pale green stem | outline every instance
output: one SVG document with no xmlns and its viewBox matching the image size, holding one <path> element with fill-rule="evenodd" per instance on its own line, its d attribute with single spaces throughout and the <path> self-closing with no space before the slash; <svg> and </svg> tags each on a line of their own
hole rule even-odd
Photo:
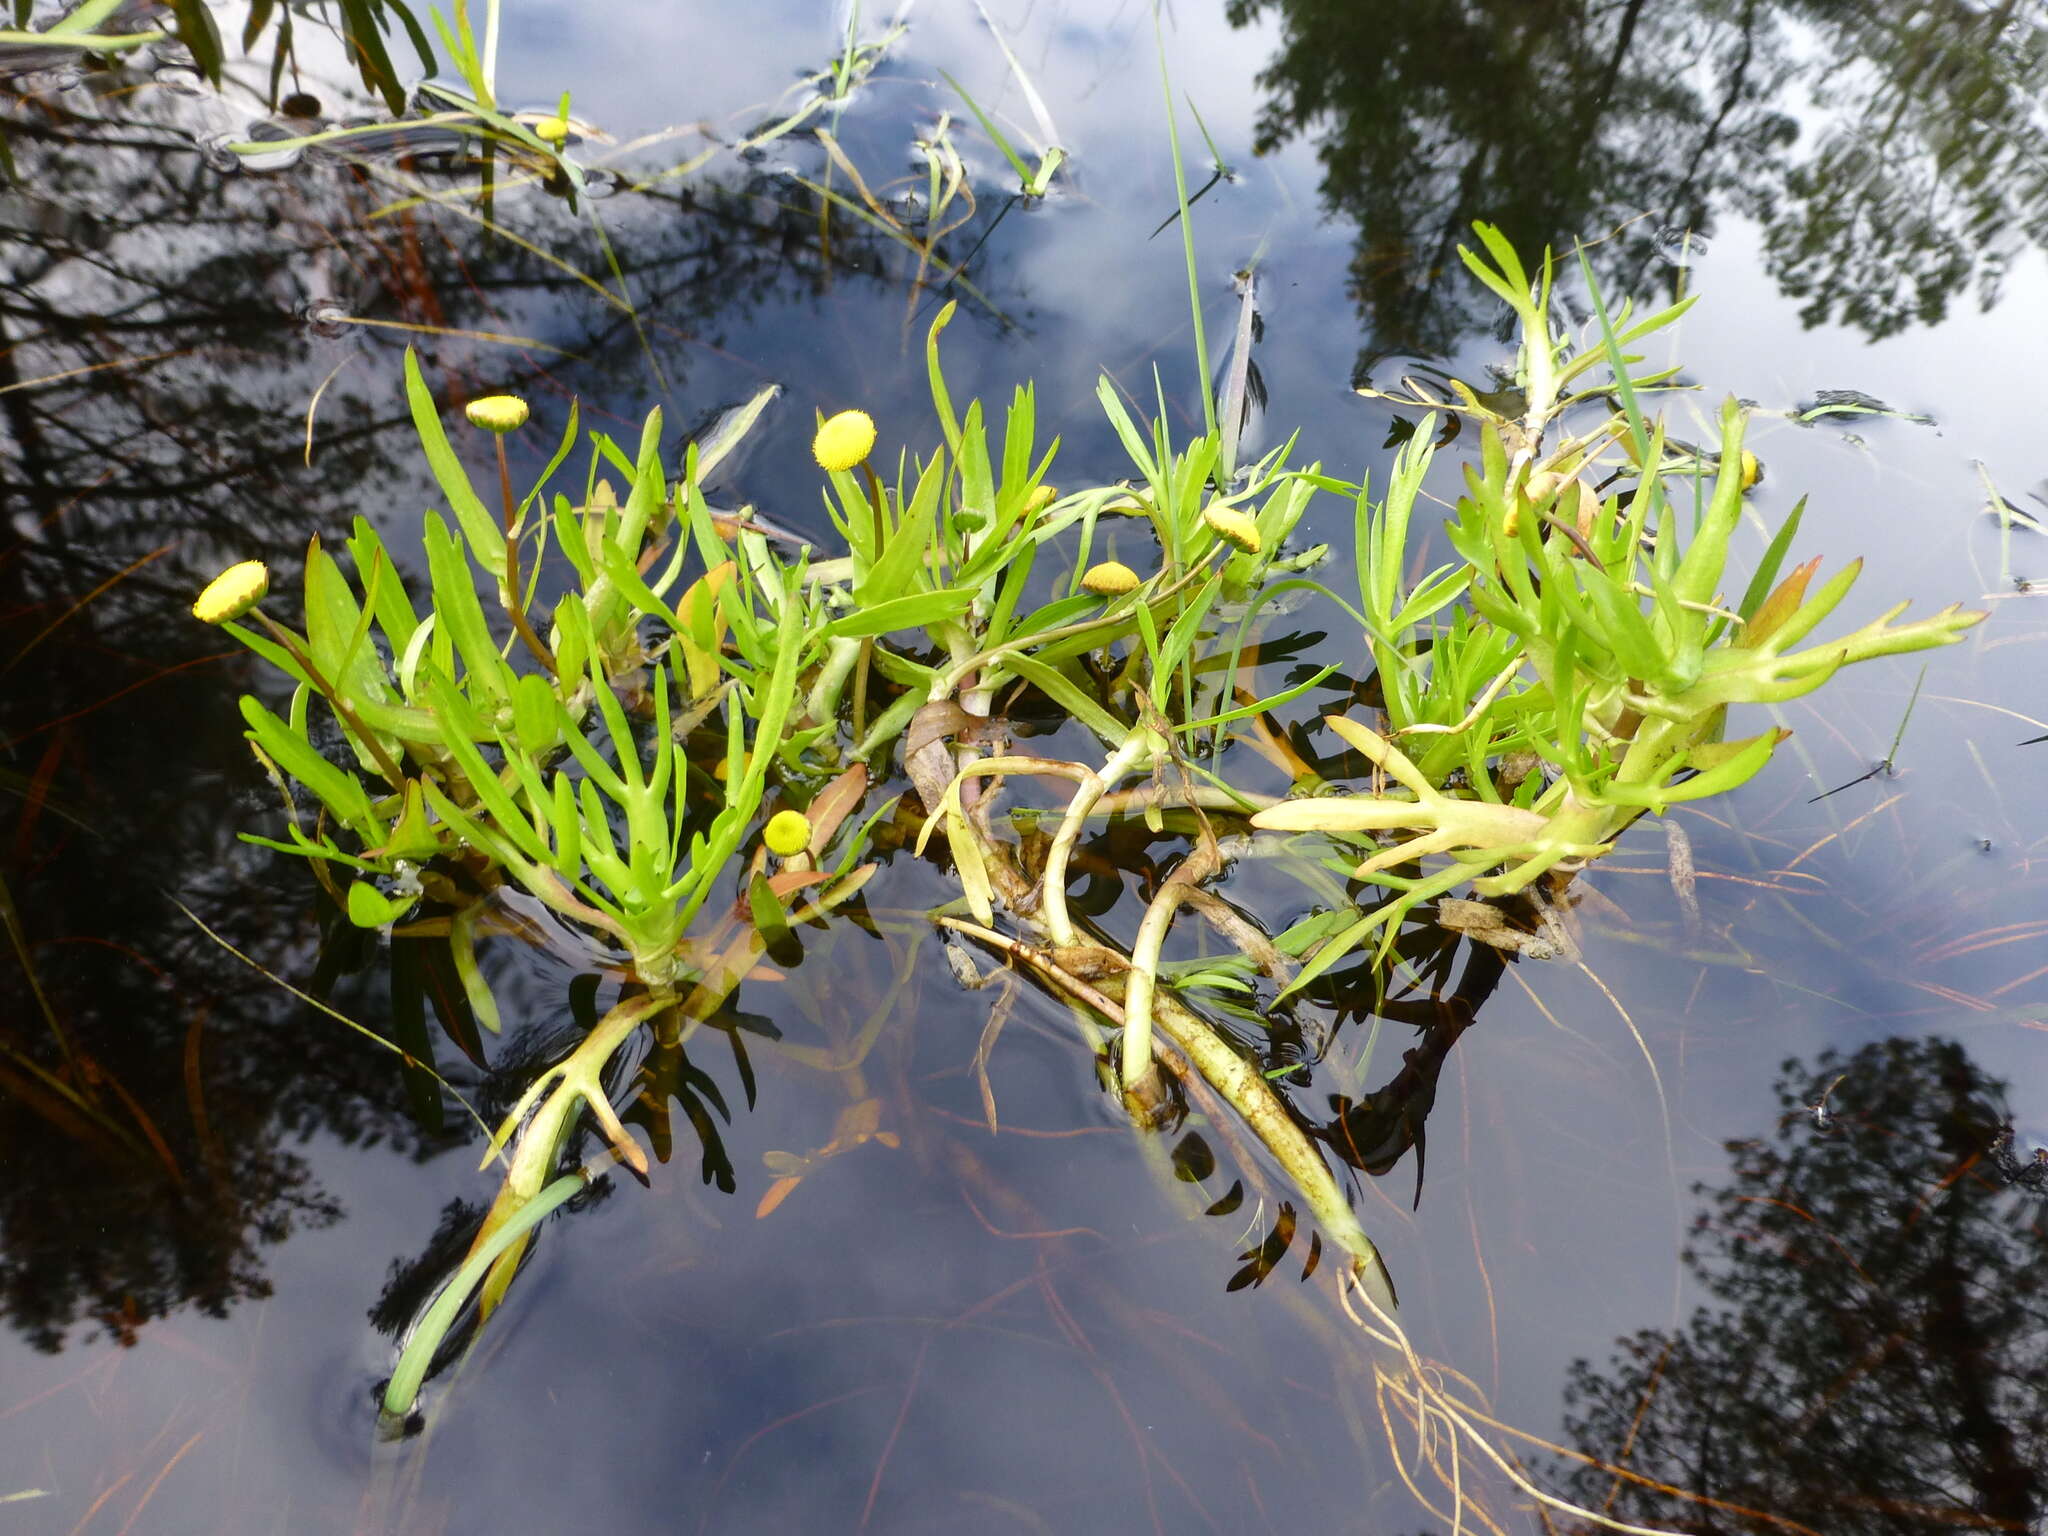
<svg viewBox="0 0 2048 1536">
<path fill-rule="evenodd" d="M 1043 891 L 1041 913 L 1044 925 L 1056 945 L 1066 946 L 1078 942 L 1067 908 L 1067 867 L 1089 815 L 1097 801 L 1151 749 L 1151 732 L 1135 731 L 1113 753 L 1102 768 L 1077 788 L 1048 852 L 1042 883 Z"/>
<path fill-rule="evenodd" d="M 828 642 L 826 659 L 806 703 L 806 713 L 813 722 L 825 722 L 836 714 L 840 695 L 858 660 L 862 645 L 861 640 L 842 637 Z"/>
<path fill-rule="evenodd" d="M 495 108 L 495 89 L 500 27 L 500 0 L 487 0 L 485 30 L 481 68 L 486 97 L 483 103 L 486 107 Z"/>
<path fill-rule="evenodd" d="M 489 1240 L 473 1250 L 419 1321 L 405 1347 L 384 1394 L 383 1413 L 401 1419 L 412 1408 L 436 1352 L 489 1266 L 556 1209 L 588 1185 L 581 1169 L 549 1184 L 497 1229 Z"/>
<path fill-rule="evenodd" d="M 1174 913 L 1191 889 L 1187 884 L 1169 879 L 1148 906 L 1130 951 L 1131 969 L 1125 993 L 1125 1024 L 1121 1042 L 1121 1074 L 1125 1094 L 1137 1094 L 1154 1070 L 1151 1043 L 1154 998 L 1157 987 L 1157 972 L 1163 941 Z"/>
<path fill-rule="evenodd" d="M 1167 993 L 1159 999 L 1157 1018 L 1160 1029 L 1186 1054 L 1195 1068 L 1237 1110 L 1288 1174 L 1326 1234 L 1354 1260 L 1354 1272 L 1375 1304 L 1392 1319 L 1399 1309 L 1385 1265 L 1315 1145 L 1287 1112 L 1265 1077 L 1197 1016 Z"/>
<path fill-rule="evenodd" d="M 954 663 L 941 678 L 935 680 L 932 696 L 935 700 L 946 696 L 938 690 L 942 685 L 948 688 L 958 687 L 975 674 L 977 650 L 974 637 L 964 626 L 957 623 L 949 623 L 940 627 L 939 632 Z M 963 687 L 959 695 L 960 706 L 969 714 L 986 719 L 991 707 L 993 696 L 989 687 L 978 685 Z"/>
</svg>

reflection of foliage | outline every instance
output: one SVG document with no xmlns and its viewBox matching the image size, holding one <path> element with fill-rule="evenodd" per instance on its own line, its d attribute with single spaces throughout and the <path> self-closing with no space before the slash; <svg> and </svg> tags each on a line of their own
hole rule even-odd
<svg viewBox="0 0 2048 1536">
<path fill-rule="evenodd" d="M 1808 162 L 1784 169 L 1782 191 L 1761 200 L 1772 269 L 1787 291 L 1808 301 L 1801 314 L 1809 324 L 1835 317 L 1877 336 L 1943 318 L 1949 300 L 1974 283 L 1985 307 L 1996 301 L 2003 273 L 2026 247 L 2048 245 L 2048 19 L 2038 7 L 1959 0 L 1897 0 L 1875 5 L 1858 0 L 1798 0 L 1787 11 L 1821 35 L 1819 85 L 1834 108 L 1835 119 Z"/>
<path fill-rule="evenodd" d="M 274 805 L 223 702 L 220 637 L 190 622 L 190 596 L 225 559 L 265 552 L 289 592 L 307 531 L 344 529 L 352 512 L 408 519 L 432 499 L 381 333 L 319 312 L 440 332 L 538 327 L 577 356 L 540 367 L 503 348 L 465 356 L 461 337 L 436 336 L 438 375 L 525 384 L 546 401 L 642 378 L 634 314 L 594 295 L 575 265 L 595 266 L 588 221 L 559 201 L 501 187 L 491 226 L 432 202 L 369 218 L 404 193 L 452 190 L 401 157 L 361 166 L 311 160 L 277 176 L 219 176 L 199 164 L 174 91 L 109 75 L 80 90 L 12 99 L 8 130 L 22 184 L 0 215 L 0 442 L 10 519 L 0 537 L 0 719 L 0 864 L 35 972 L 0 957 L 0 1313 L 41 1347 L 56 1348 L 83 1318 L 124 1331 L 186 1304 L 217 1312 L 266 1288 L 260 1246 L 339 1212 L 290 1142 L 312 1136 L 387 1143 L 422 1157 L 446 1142 L 412 1122 L 391 1058 L 290 1002 L 212 947 L 162 895 L 173 891 L 236 943 L 300 980 L 314 948 L 303 877 L 235 844 L 234 828 Z M 861 227 L 843 228 L 821 249 L 817 209 L 800 191 L 739 166 L 729 181 L 662 182 L 605 204 L 606 231 L 673 384 L 689 355 L 670 341 L 714 338 L 753 309 L 887 267 L 887 247 Z M 346 981 L 339 1003 L 373 1028 L 402 1031 L 405 1009 Z M 97 1120 L 71 1112 L 33 1077 L 38 1069 L 83 1092 Z M 69 1053 L 39 1014 L 37 983 L 69 1037 Z M 677 1096 L 687 1114 L 702 1096 L 687 1079 Z"/>
<path fill-rule="evenodd" d="M 2039 1200 L 2004 1189 L 1983 1153 L 2003 1118 L 2001 1091 L 1954 1042 L 1888 1039 L 1842 1061 L 1827 1052 L 1810 1071 L 1790 1061 L 1778 1084 L 1784 1115 L 1773 1139 L 1732 1144 L 1734 1176 L 1699 1219 L 1688 1260 L 1720 1303 L 1674 1335 L 1649 1329 L 1628 1339 L 1606 1375 L 1580 1362 L 1569 1390 L 1571 1428 L 1583 1450 L 1624 1463 L 1635 1473 L 1781 1518 L 1771 1522 L 1675 1503 L 1637 1483 L 1581 1471 L 1578 1492 L 1596 1506 L 1612 1492 L 1617 1516 L 1685 1530 L 1782 1530 L 1786 1519 L 1813 1530 L 1924 1536 L 1953 1528 L 2034 1530 L 2048 1492 L 2048 1232 Z M 1811 1110 L 1840 1074 L 1825 1116 Z"/>
<path fill-rule="evenodd" d="M 1809 324 L 1836 317 L 1878 336 L 1941 316 L 1949 299 L 1974 283 L 1987 304 L 2017 251 L 2048 241 L 2048 115 L 2040 85 L 2048 68 L 2048 22 L 1967 0 L 1755 0 L 1735 7 L 1710 0 L 1634 0 L 1608 7 L 1577 0 L 1427 0 L 1400 6 L 1328 0 L 1229 0 L 1235 25 L 1277 10 L 1284 41 L 1260 81 L 1274 93 L 1258 127 L 1262 152 L 1319 125 L 1325 203 L 1362 226 L 1352 285 L 1380 350 L 1444 354 L 1485 318 L 1460 306 L 1452 245 L 1473 218 L 1494 220 L 1522 250 L 1601 235 L 1648 211 L 1595 254 L 1602 281 L 1643 294 L 1647 269 L 1683 231 L 1711 232 L 1719 205 L 1756 215 L 1765 225 L 1768 265 L 1790 293 L 1806 298 Z M 1789 87 L 1804 81 L 1825 113 L 1817 142 L 1795 157 L 1799 126 L 1779 108 Z"/>
</svg>

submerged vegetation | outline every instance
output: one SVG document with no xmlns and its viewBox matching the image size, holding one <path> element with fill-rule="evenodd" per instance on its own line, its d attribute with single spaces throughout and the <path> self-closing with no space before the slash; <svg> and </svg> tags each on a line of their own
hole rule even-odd
<svg viewBox="0 0 2048 1536">
<path fill-rule="evenodd" d="M 245 697 L 248 737 L 284 799 L 283 835 L 251 838 L 307 859 L 355 925 L 444 940 L 474 1018 L 495 1029 L 497 1009 L 474 949 L 516 892 L 561 922 L 545 943 L 573 946 L 617 984 L 616 1000 L 562 1058 L 543 1064 L 489 1142 L 500 1188 L 462 1257 L 414 1319 L 382 1403 L 396 1425 L 453 1343 L 503 1299 L 537 1227 L 610 1161 L 647 1168 L 616 1107 L 621 1051 L 645 1028 L 669 1048 L 703 1028 L 764 959 L 800 952 L 803 929 L 861 909 L 861 888 L 905 844 L 949 866 L 958 894 L 927 921 L 1057 997 L 1141 1128 L 1200 1112 L 1245 1124 L 1283 1169 L 1287 1239 L 1298 1199 L 1345 1262 L 1367 1330 L 1402 1358 L 1393 1280 L 1300 1114 L 1231 1028 L 1252 993 L 1279 1004 L 1365 945 L 1378 975 L 1423 904 L 1470 884 L 1484 898 L 1534 897 L 1538 916 L 1641 815 L 1734 788 L 1763 769 L 1784 732 L 1727 725 L 1730 706 L 1776 703 L 1821 686 L 1847 663 L 1950 643 L 1982 616 L 1953 609 L 1903 624 L 1896 609 L 1829 641 L 1810 641 L 1855 583 L 1856 565 L 1815 586 L 1816 561 L 1783 573 L 1799 514 L 1776 529 L 1738 597 L 1724 588 L 1757 466 L 1732 403 L 1709 447 L 1679 447 L 1651 400 L 1677 385 L 1630 352 L 1680 314 L 1604 308 L 1572 335 L 1547 258 L 1532 272 L 1483 224 L 1466 266 L 1513 310 L 1523 332 L 1511 407 L 1462 385 L 1412 399 L 1423 413 L 1384 490 L 1290 462 L 1291 444 L 1233 470 L 1223 426 L 1175 443 L 1164 410 L 1142 421 L 1105 379 L 1099 399 L 1132 464 L 1125 481 L 1058 488 L 1029 385 L 1001 413 L 953 399 L 941 353 L 952 305 L 931 324 L 925 349 L 936 435 L 889 421 L 884 435 L 915 444 L 877 464 L 877 423 L 856 409 L 820 422 L 814 445 L 837 547 L 792 545 L 742 510 L 714 513 L 699 488 L 736 431 L 665 461 L 659 410 L 632 442 L 568 425 L 541 475 L 515 495 L 501 434 L 525 429 L 518 402 L 475 402 L 468 415 L 494 438 L 497 486 L 473 486 L 417 363 L 406 366 L 411 415 L 449 513 L 426 516 L 422 593 L 364 519 L 347 542 L 349 570 L 315 540 L 306 556 L 303 634 L 266 615 L 260 581 L 239 566 L 201 606 L 291 684 L 282 709 Z M 1272 746 L 1273 723 L 1337 672 L 1332 663 L 1263 698 L 1249 688 L 1266 622 L 1286 595 L 1305 590 L 1349 613 L 1378 678 L 1376 709 L 1331 714 L 1353 790 Z M 1090 822 L 1121 816 L 1187 842 L 1125 942 L 1071 906 L 1076 848 Z M 1261 832 L 1316 908 L 1277 934 L 1219 898 L 1210 886 Z M 1441 565 L 1416 575 L 1430 541 L 1417 518 L 1441 425 L 1456 417 L 1477 437 Z M 1357 604 L 1322 585 L 1304 521 L 1320 498 L 1350 509 Z M 1161 959 L 1182 906 L 1222 945 L 1193 972 Z M 1286 799 L 1247 786 L 1234 747 L 1298 769 Z M 1062 719 L 1061 752 L 1025 751 L 1018 723 Z M 1010 807 L 1013 787 L 1071 785 L 1064 806 Z M 586 1116 L 605 1146 L 586 1163 L 577 1150 Z M 1531 908 L 1501 916 L 1504 945 Z"/>
</svg>

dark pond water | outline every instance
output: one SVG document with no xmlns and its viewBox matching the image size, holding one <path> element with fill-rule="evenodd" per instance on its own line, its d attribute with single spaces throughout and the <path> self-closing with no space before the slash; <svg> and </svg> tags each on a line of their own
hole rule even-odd
<svg viewBox="0 0 2048 1536">
<path fill-rule="evenodd" d="M 659 402 L 675 440 L 771 381 L 786 389 L 723 490 L 795 530 L 823 532 L 806 451 L 813 411 L 865 405 L 891 450 L 932 440 L 921 335 L 943 293 L 957 298 L 954 390 L 996 396 L 1031 377 L 1073 480 L 1123 472 L 1093 397 L 1098 374 L 1199 417 L 1174 191 L 1152 18 L 1139 4 L 989 4 L 1074 162 L 1032 206 L 941 72 L 1031 140 L 1034 118 L 977 6 L 921 4 L 826 126 L 880 199 L 914 193 L 912 149 L 948 112 L 974 195 L 934 282 L 871 224 L 818 211 L 827 151 L 808 129 L 742 155 L 731 146 L 796 108 L 849 21 L 822 3 L 509 5 L 498 89 L 508 107 L 573 102 L 612 194 L 577 205 L 527 185 L 482 202 L 462 166 L 394 154 L 225 173 L 218 145 L 267 117 L 268 40 L 213 93 L 162 49 L 113 70 L 16 75 L 5 88 L 16 185 L 0 196 L 0 851 L 9 935 L 0 1002 L 0 1526 L 30 1532 L 1451 1530 L 1403 1484 L 1423 1454 L 1410 1430 L 1389 1446 L 1367 1356 L 1294 1251 L 1262 1286 L 1226 1290 L 1274 1213 L 1193 1218 L 1098 1084 L 1063 1010 L 1025 990 L 990 1062 L 1002 1133 L 988 1134 L 970 1064 L 990 1001 L 957 985 L 920 917 L 947 885 L 904 851 L 867 892 L 872 921 L 809 935 L 802 962 L 737 1002 L 783 1035 L 751 1046 L 752 1104 L 722 1035 L 692 1045 L 697 1097 L 731 1110 L 705 1144 L 673 1104 L 639 1120 L 675 1143 L 647 1187 L 613 1180 L 555 1222 L 480 1349 L 430 1388 L 422 1434 L 376 1444 L 372 1396 L 445 1235 L 489 1197 L 473 1125 L 413 1100 L 388 1055 L 227 955 L 178 902 L 268 970 L 390 1034 L 393 954 L 341 931 L 303 868 L 235 839 L 273 809 L 234 709 L 253 672 L 186 608 L 223 562 L 260 554 L 291 592 L 304 541 L 367 515 L 402 549 L 435 501 L 399 387 L 407 341 L 449 399 L 515 386 L 553 436 L 571 401 L 615 432 Z M 1309 1009 L 1330 1053 L 1292 1081 L 1303 1113 L 1402 1079 L 1427 1137 L 1356 1188 L 1421 1351 L 1469 1379 L 1533 1477 L 1619 1519 L 1674 1530 L 2037 1531 L 2048 1503 L 2048 1200 L 2000 1180 L 1986 1151 L 2000 1123 L 2048 1139 L 2048 766 L 2044 538 L 1988 515 L 1993 498 L 2048 519 L 2040 360 L 2048 334 L 2048 20 L 2019 3 L 1176 1 L 1160 18 L 1174 85 L 1230 167 L 1194 209 L 1201 296 L 1212 337 L 1235 320 L 1234 272 L 1258 269 L 1265 435 L 1347 476 L 1384 473 L 1394 412 L 1351 386 L 1509 362 L 1497 316 L 1454 257 L 1473 217 L 1495 219 L 1526 249 L 1583 238 L 1609 292 L 1704 295 L 1668 345 L 1703 392 L 1754 401 L 1766 518 L 1809 496 L 1802 550 L 1868 564 L 1849 609 L 1967 601 L 1993 617 L 1953 650 L 1869 667 L 1782 713 L 1796 740 L 1739 795 L 1676 816 L 1699 874 L 1696 920 L 1673 891 L 1664 826 L 1648 819 L 1581 884 L 1584 963 L 1497 963 L 1451 941 L 1373 1030 L 1362 982 Z M 486 957 L 509 1022 L 485 1076 L 437 1037 L 436 1063 L 490 1112 L 575 1024 L 573 971 L 505 940 Z M 321 120 L 378 112 L 316 8 L 282 84 Z M 1301 900 L 1250 866 L 1227 893 L 1279 927 Z M 1466 1467 L 1506 1529 L 1546 1528 L 1492 1467 Z M 1305 610 L 1303 654 L 1352 654 L 1340 616 Z M 1576 1451 L 1722 1503 L 1681 1503 L 1569 1459 Z M 795 1192 L 763 1216 L 775 1153 L 811 1159 Z M 1129 828 L 1091 847 L 1104 871 L 1151 856 Z M 1315 532 L 1348 548 L 1348 511 L 1329 503 Z M 1210 153 L 1184 110 L 1190 172 L 1207 181 Z M 833 1143 L 849 1111 L 888 1135 Z"/>
</svg>

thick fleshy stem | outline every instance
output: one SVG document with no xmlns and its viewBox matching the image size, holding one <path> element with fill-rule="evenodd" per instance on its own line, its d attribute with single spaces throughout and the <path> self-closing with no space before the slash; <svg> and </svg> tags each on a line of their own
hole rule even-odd
<svg viewBox="0 0 2048 1536">
<path fill-rule="evenodd" d="M 1167 992 L 1158 999 L 1157 1019 L 1160 1029 L 1186 1056 L 1203 1078 L 1235 1108 L 1286 1171 L 1324 1231 L 1352 1258 L 1354 1273 L 1375 1305 L 1390 1318 L 1398 1314 L 1398 1301 L 1386 1267 L 1319 1151 L 1286 1109 L 1264 1076 L 1204 1021 Z"/>
<path fill-rule="evenodd" d="M 1047 855 L 1042 884 L 1041 918 L 1054 943 L 1063 946 L 1078 942 L 1067 907 L 1067 867 L 1093 806 L 1130 769 L 1152 750 L 1152 733 L 1141 728 L 1133 731 L 1104 764 L 1076 789 Z"/>
<path fill-rule="evenodd" d="M 1156 1097 L 1150 1081 L 1156 1071 L 1151 1047 L 1154 997 L 1157 991 L 1157 969 L 1164 938 L 1177 908 L 1194 889 L 1188 882 L 1169 879 L 1148 905 L 1130 951 L 1131 971 L 1126 984 L 1124 1028 L 1121 1039 L 1121 1080 L 1125 1094 L 1143 1101 Z"/>
<path fill-rule="evenodd" d="M 1203 1020 L 1168 992 L 1156 998 L 1157 1026 L 1199 1074 L 1237 1112 L 1284 1169 L 1326 1234 L 1353 1260 L 1353 1273 L 1374 1303 L 1389 1319 L 1397 1314 L 1398 1302 L 1385 1265 L 1319 1150 L 1288 1111 L 1264 1076 Z M 1063 969 L 1058 951 L 1037 950 L 980 925 L 942 916 L 939 925 L 964 934 L 1026 965 L 1064 995 L 1129 1030 L 1129 987 L 1138 977 L 1128 976 L 1123 1007 L 1095 986 Z"/>
</svg>

